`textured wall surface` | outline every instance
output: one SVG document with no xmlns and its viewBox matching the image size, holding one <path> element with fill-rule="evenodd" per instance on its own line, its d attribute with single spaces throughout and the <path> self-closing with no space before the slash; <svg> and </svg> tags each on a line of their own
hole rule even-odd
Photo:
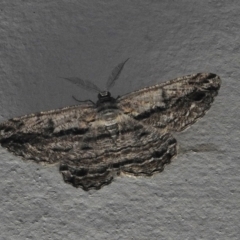
<svg viewBox="0 0 240 240">
<path fill-rule="evenodd" d="M 91 80 L 104 90 L 107 78 L 114 66 L 130 57 L 119 79 L 111 91 L 112 95 L 116 96 L 177 77 L 198 72 L 212 72 L 218 74 L 222 80 L 220 92 L 206 116 L 182 133 L 175 134 L 179 147 L 179 154 L 163 172 L 150 178 L 139 178 L 119 177 L 111 184 L 98 191 L 87 192 L 74 188 L 63 182 L 57 166 L 43 166 L 24 161 L 0 147 L 0 239 L 5 240 L 47 239 L 51 240 L 68 239 L 141 239 L 239 239 L 240 201 L 239 119 L 240 63 L 240 1 L 194 0 L 175 1 L 163 0 L 123 0 L 119 1 L 105 0 L 81 0 L 37 1 L 1 0 L 0 8 L 0 120 L 40 111 L 48 110 L 75 104 L 71 96 L 73 95 L 79 98 L 96 100 L 96 94 L 87 92 L 65 81 L 60 77 L 78 77 Z"/>
</svg>

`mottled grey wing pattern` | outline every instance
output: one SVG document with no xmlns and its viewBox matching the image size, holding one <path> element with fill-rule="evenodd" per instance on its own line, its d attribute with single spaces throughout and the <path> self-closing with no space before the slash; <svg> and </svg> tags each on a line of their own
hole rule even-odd
<svg viewBox="0 0 240 240">
<path fill-rule="evenodd" d="M 121 173 L 149 176 L 156 172 L 161 172 L 166 164 L 176 155 L 176 140 L 171 136 L 170 131 L 180 131 L 204 115 L 216 95 L 220 85 L 220 78 L 213 74 L 196 74 L 170 81 L 166 83 L 143 89 L 116 99 L 111 98 L 110 95 L 101 95 L 104 102 L 99 101 L 96 106 L 92 104 L 83 104 L 75 106 L 11 119 L 0 124 L 0 143 L 10 151 L 19 156 L 35 162 L 49 164 L 60 163 L 60 171 L 63 175 L 64 181 L 85 190 L 97 189 L 112 182 L 113 178 Z"/>
<path fill-rule="evenodd" d="M 2 146 L 8 148 L 8 150 L 19 156 L 21 156 L 25 159 L 30 160 L 36 161 L 34 162 L 52 164 L 61 161 L 61 152 L 67 152 L 71 150 L 73 146 L 73 142 L 76 137 L 79 140 L 83 138 L 84 134 L 88 131 L 91 123 L 95 121 L 97 112 L 94 105 L 87 104 L 83 105 L 73 106 L 61 109 L 44 112 L 42 112 L 21 117 L 14 118 L 0 124 L 0 141 Z"/>
<path fill-rule="evenodd" d="M 15 154 L 22 157 L 27 160 L 32 160 L 38 163 L 52 164 L 60 161 L 60 171 L 63 175 L 65 182 L 69 183 L 76 187 L 81 187 L 85 190 L 94 189 L 98 189 L 107 184 L 111 183 L 114 177 L 122 173 L 126 173 L 136 175 L 152 175 L 153 173 L 162 171 L 165 164 L 170 162 L 170 160 L 176 153 L 176 140 L 169 134 L 163 134 L 153 129 L 149 126 L 146 127 L 140 123 L 116 109 L 108 110 L 98 113 L 96 108 L 90 105 L 81 105 L 62 109 L 10 119 L 0 125 L 0 141 L 2 145 Z"/>
<path fill-rule="evenodd" d="M 210 107 L 220 87 L 221 82 L 220 78 L 216 74 L 208 73 L 199 73 L 197 74 L 189 75 L 165 82 L 165 83 L 142 89 L 123 96 L 119 98 L 117 106 L 126 114 L 141 122 L 146 125 L 152 126 L 159 129 L 164 132 L 181 131 L 193 123 L 199 118 L 203 116 Z"/>
<path fill-rule="evenodd" d="M 154 173 L 162 171 L 165 164 L 170 163 L 171 158 L 176 154 L 176 140 L 169 134 L 163 134 L 155 130 L 150 127 L 146 127 L 118 110 L 112 110 L 110 120 L 106 119 L 106 114 L 100 115 L 98 119 L 93 123 L 90 130 L 86 133 L 82 142 L 77 142 L 74 151 L 70 154 L 66 154 L 67 158 L 61 163 L 60 170 L 62 173 L 65 181 L 77 187 L 81 186 L 84 190 L 88 190 L 92 188 L 97 189 L 112 182 L 113 178 L 121 173 L 129 174 L 137 176 L 141 175 L 150 176 Z"/>
</svg>

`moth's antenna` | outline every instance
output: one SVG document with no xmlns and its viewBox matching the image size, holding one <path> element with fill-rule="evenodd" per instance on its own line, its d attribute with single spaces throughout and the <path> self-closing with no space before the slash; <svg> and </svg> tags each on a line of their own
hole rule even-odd
<svg viewBox="0 0 240 240">
<path fill-rule="evenodd" d="M 71 77 L 69 78 L 62 78 L 69 81 L 87 90 L 93 91 L 98 93 L 102 91 L 93 83 L 87 80 L 83 80 L 77 77 Z"/>
<path fill-rule="evenodd" d="M 108 90 L 113 86 L 115 82 L 118 78 L 119 77 L 122 70 L 125 64 L 129 59 L 129 58 L 127 59 L 126 60 L 115 67 L 112 72 L 108 79 L 106 86 L 107 90 Z"/>
</svg>

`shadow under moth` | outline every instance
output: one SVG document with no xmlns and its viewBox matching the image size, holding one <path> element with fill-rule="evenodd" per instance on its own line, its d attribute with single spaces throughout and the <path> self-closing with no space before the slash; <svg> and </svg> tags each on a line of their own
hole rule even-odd
<svg viewBox="0 0 240 240">
<path fill-rule="evenodd" d="M 64 181 L 76 187 L 80 187 L 85 190 L 94 189 L 99 189 L 103 186 L 111 183 L 115 177 L 123 173 L 138 176 L 150 176 L 157 172 L 163 171 L 164 165 L 169 163 L 176 154 L 176 140 L 171 133 L 181 131 L 195 122 L 206 113 L 218 92 L 221 83 L 220 79 L 216 74 L 208 73 L 199 73 L 182 77 L 136 91 L 114 99 L 109 91 L 119 76 L 127 59 L 114 68 L 107 82 L 106 91 L 101 91 L 94 83 L 78 78 L 66 78 L 71 82 L 80 86 L 98 93 L 98 101 L 94 103 L 90 101 L 84 101 L 77 105 L 55 110 L 37 113 L 11 119 L 0 124 L 0 144 L 11 152 L 24 159 L 44 164 L 59 164 L 59 170 L 62 174 Z"/>
</svg>

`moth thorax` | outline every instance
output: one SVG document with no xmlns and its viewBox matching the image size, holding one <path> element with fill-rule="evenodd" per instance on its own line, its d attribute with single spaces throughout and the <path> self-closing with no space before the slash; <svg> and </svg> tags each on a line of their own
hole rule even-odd
<svg viewBox="0 0 240 240">
<path fill-rule="evenodd" d="M 99 92 L 98 97 L 99 101 L 102 102 L 103 102 L 111 100 L 111 96 L 110 92 L 106 91 L 102 91 L 104 92 Z"/>
</svg>

